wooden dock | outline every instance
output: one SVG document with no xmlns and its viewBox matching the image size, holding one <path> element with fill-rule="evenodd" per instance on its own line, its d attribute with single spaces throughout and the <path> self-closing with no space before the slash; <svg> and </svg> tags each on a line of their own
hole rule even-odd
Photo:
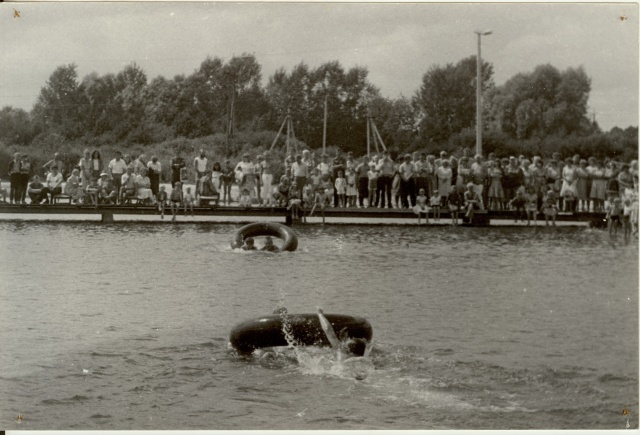
<svg viewBox="0 0 640 435">
<path fill-rule="evenodd" d="M 0 204 L 0 215 L 2 220 L 28 220 L 33 216 L 46 217 L 54 221 L 56 215 L 100 215 L 100 221 L 107 223 L 114 222 L 114 215 L 128 216 L 132 217 L 144 215 L 150 217 L 156 215 L 160 221 L 158 210 L 152 206 L 113 205 L 91 206 L 62 204 L 50 205 L 20 205 Z M 347 208 L 336 208 L 330 207 L 325 209 L 324 213 L 327 224 L 331 224 L 333 220 L 353 219 L 360 224 L 390 223 L 397 225 L 417 223 L 417 216 L 409 209 Z M 223 222 L 225 218 L 240 218 L 246 221 L 257 220 L 265 220 L 278 221 L 288 224 L 292 223 L 290 211 L 283 207 L 255 207 L 247 208 L 235 206 L 216 206 L 212 207 L 195 207 L 193 212 L 194 216 L 207 217 L 206 222 Z M 600 227 L 605 220 L 605 213 L 578 212 L 576 213 L 559 213 L 556 218 L 557 222 L 572 223 Z M 473 226 L 489 226 L 492 221 L 514 221 L 517 217 L 515 211 L 487 211 L 475 213 Z M 441 219 L 449 219 L 450 215 L 448 211 L 442 211 Z M 165 219 L 172 217 L 168 207 L 165 211 Z M 313 218 L 314 223 L 320 217 L 320 213 L 316 212 Z M 538 214 L 538 221 L 544 222 L 544 215 Z M 430 213 L 430 219 L 433 224 L 433 218 Z M 182 217 L 183 208 L 179 212 Z M 461 219 L 464 213 L 460 213 Z"/>
</svg>

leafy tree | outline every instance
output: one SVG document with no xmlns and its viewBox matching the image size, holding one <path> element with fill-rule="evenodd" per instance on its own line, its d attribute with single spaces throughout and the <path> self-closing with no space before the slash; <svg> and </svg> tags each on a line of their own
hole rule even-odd
<svg viewBox="0 0 640 435">
<path fill-rule="evenodd" d="M 429 143 L 445 143 L 450 136 L 467 128 L 475 127 L 476 119 L 476 80 L 477 70 L 476 57 L 472 56 L 461 60 L 455 64 L 448 64 L 443 67 L 438 65 L 434 66 L 423 76 L 422 85 L 415 95 L 413 101 L 415 108 L 421 115 L 420 130 L 423 141 Z M 483 62 L 481 70 L 482 80 L 482 92 L 486 92 L 494 86 L 493 79 L 493 68 L 491 64 Z"/>
<path fill-rule="evenodd" d="M 0 111 L 0 141 L 7 144 L 28 145 L 37 133 L 31 118 L 30 114 L 22 109 L 5 106 Z"/>
<path fill-rule="evenodd" d="M 40 94 L 34 107 L 33 112 L 34 119 L 43 129 L 56 131 L 68 139 L 78 138 L 84 134 L 83 127 L 85 99 L 77 81 L 76 64 L 71 64 L 58 67 L 52 74 L 47 82 L 45 87 L 41 88 Z"/>
<path fill-rule="evenodd" d="M 570 68 L 562 72 L 550 64 L 537 66 L 531 74 L 519 73 L 489 95 L 492 127 L 518 139 L 541 138 L 551 135 L 564 135 L 589 132 L 593 127 L 587 117 L 587 102 L 590 89 L 590 80 L 582 67 Z"/>
</svg>

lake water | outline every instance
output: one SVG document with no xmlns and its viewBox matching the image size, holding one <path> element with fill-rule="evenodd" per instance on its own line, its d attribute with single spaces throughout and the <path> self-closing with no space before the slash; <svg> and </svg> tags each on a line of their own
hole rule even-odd
<svg viewBox="0 0 640 435">
<path fill-rule="evenodd" d="M 229 241 L 238 225 L 193 223 L 180 225 L 19 222 L 0 222 L 0 429 L 351 429 L 618 429 L 638 427 L 638 245 L 600 231 L 581 228 L 431 228 L 347 225 L 298 227 L 299 251 L 280 254 L 248 253 L 229 249 Z M 227 347 L 229 330 L 235 323 L 270 313 L 280 305 L 292 312 L 313 312 L 320 306 L 327 312 L 365 316 L 373 324 L 375 345 L 370 358 L 376 370 L 361 382 L 334 369 L 330 350 L 299 349 L 282 353 L 268 363 L 239 357 Z"/>
</svg>

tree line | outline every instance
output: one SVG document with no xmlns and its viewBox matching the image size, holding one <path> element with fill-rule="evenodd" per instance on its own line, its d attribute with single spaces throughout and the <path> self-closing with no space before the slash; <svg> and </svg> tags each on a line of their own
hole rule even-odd
<svg viewBox="0 0 640 435">
<path fill-rule="evenodd" d="M 286 115 L 291 114 L 296 139 L 313 150 L 322 147 L 324 104 L 328 107 L 327 144 L 359 155 L 366 152 L 366 128 L 368 115 L 374 120 L 387 147 L 397 152 L 473 149 L 475 142 L 476 57 L 472 56 L 450 64 L 432 66 L 425 74 L 413 97 L 383 98 L 378 88 L 370 82 L 365 66 L 346 69 L 337 61 L 327 62 L 314 69 L 302 62 L 289 71 L 280 68 L 262 85 L 261 66 L 252 54 L 243 54 L 227 60 L 209 57 L 190 75 L 177 75 L 171 79 L 160 76 L 150 80 L 142 68 L 133 63 L 116 74 L 91 74 L 79 79 L 76 64 L 58 66 L 43 87 L 31 112 L 5 105 L 0 111 L 0 142 L 6 147 L 29 148 L 33 150 L 53 149 L 64 142 L 91 148 L 145 146 L 179 140 L 214 137 L 221 155 L 231 156 L 250 145 L 264 145 L 273 140 Z M 484 151 L 505 154 L 548 154 L 555 152 L 637 159 L 637 126 L 603 132 L 594 120 L 589 118 L 587 104 L 592 82 L 582 67 L 559 70 L 551 65 L 540 65 L 531 72 L 517 74 L 499 87 L 493 82 L 493 66 L 485 61 L 482 66 L 482 83 L 484 123 Z"/>
</svg>

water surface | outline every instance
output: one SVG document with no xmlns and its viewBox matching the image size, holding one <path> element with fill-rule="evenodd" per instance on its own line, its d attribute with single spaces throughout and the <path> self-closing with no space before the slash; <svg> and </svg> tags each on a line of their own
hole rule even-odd
<svg viewBox="0 0 640 435">
<path fill-rule="evenodd" d="M 508 429 L 611 428 L 638 427 L 638 244 L 609 237 L 606 232 L 579 228 L 440 228 L 341 226 L 298 227 L 301 248 L 295 253 L 271 254 L 238 252 L 228 248 L 235 225 L 193 224 L 172 225 L 132 224 L 0 222 L 0 348 L 0 427 L 7 429 Z M 227 346 L 229 331 L 234 323 L 266 314 L 282 304 L 292 312 L 312 312 L 320 305 L 326 312 L 362 315 L 373 324 L 375 344 L 371 357 L 376 370 L 363 382 L 338 374 L 322 363 L 327 357 L 309 350 L 280 355 L 273 365 L 238 357 Z"/>
</svg>

